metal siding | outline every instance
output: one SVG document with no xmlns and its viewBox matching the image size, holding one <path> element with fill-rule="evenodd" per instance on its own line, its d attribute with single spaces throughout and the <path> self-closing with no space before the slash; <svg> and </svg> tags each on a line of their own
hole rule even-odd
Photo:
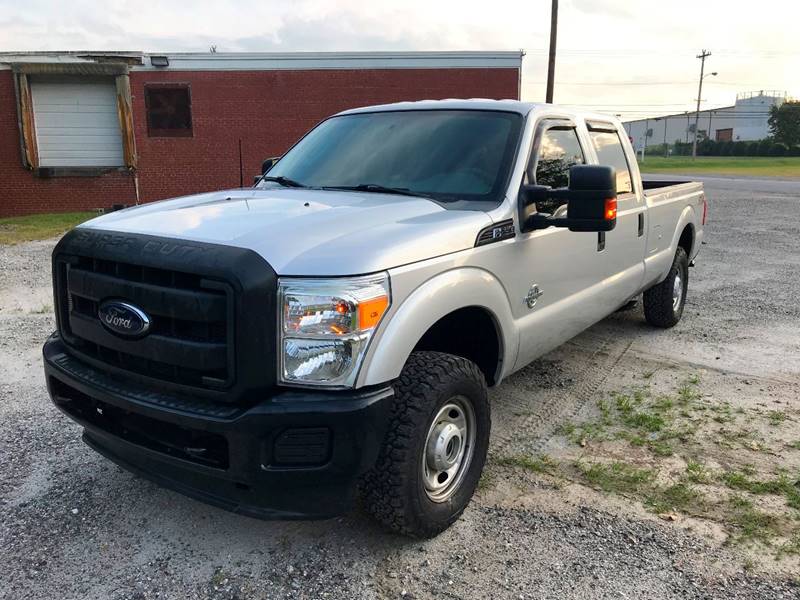
<svg viewBox="0 0 800 600">
<path fill-rule="evenodd" d="M 50 80 L 31 76 L 31 88 L 40 167 L 101 167 L 124 166 L 124 161 L 121 134 L 118 117 L 115 82 L 112 77 L 96 80 L 83 78 L 79 80 L 70 79 Z"/>
</svg>

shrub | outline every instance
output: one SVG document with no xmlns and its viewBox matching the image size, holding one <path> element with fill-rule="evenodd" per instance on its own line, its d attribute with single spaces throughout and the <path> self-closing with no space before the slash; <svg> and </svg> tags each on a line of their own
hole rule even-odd
<svg viewBox="0 0 800 600">
<path fill-rule="evenodd" d="M 766 138 L 759 141 L 758 146 L 758 156 L 766 156 L 770 155 L 770 151 L 772 146 L 772 140 Z"/>
<path fill-rule="evenodd" d="M 746 142 L 738 141 L 732 143 L 731 154 L 734 156 L 746 156 L 749 144 Z"/>
<path fill-rule="evenodd" d="M 781 142 L 775 142 L 771 147 L 769 153 L 770 156 L 784 156 L 787 152 L 788 148 L 787 145 Z"/>
<path fill-rule="evenodd" d="M 663 143 L 658 144 L 650 145 L 649 144 L 646 150 L 646 155 L 653 156 L 663 156 L 665 152 L 665 147 Z"/>
<path fill-rule="evenodd" d="M 717 144 L 713 140 L 705 139 L 698 143 L 697 148 L 697 154 L 703 156 L 710 156 L 714 155 L 717 150 Z"/>
</svg>

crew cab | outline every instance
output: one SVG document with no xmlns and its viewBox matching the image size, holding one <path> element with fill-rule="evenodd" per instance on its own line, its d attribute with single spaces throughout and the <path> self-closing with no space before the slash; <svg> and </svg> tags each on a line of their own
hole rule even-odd
<svg viewBox="0 0 800 600">
<path fill-rule="evenodd" d="M 322 121 L 268 168 L 253 188 L 200 194 L 117 211 L 86 222 L 64 236 L 52 253 L 57 330 L 44 344 L 46 382 L 54 404 L 83 427 L 86 444 L 125 468 L 195 498 L 241 513 L 262 518 L 326 518 L 350 509 L 359 493 L 367 509 L 389 529 L 415 536 L 434 536 L 459 518 L 474 493 L 486 458 L 491 421 L 486 389 L 642 295 L 646 321 L 665 329 L 681 320 L 690 268 L 703 239 L 706 205 L 701 183 L 642 181 L 628 137 L 616 118 L 545 104 L 482 100 L 449 100 L 402 103 L 348 110 Z"/>
</svg>

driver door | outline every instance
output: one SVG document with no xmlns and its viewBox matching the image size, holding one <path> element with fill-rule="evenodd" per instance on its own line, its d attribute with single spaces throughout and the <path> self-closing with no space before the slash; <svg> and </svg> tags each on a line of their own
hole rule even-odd
<svg viewBox="0 0 800 600">
<path fill-rule="evenodd" d="M 520 368 L 574 336 L 603 316 L 593 301 L 591 288 L 602 280 L 602 271 L 599 267 L 598 234 L 594 232 L 572 232 L 565 228 L 551 227 L 522 234 L 516 246 L 515 269 L 509 285 L 513 301 L 513 310 L 520 334 L 519 352 L 515 368 Z M 589 143 L 585 130 L 564 119 L 547 119 L 538 125 L 523 184 L 528 183 L 553 187 L 566 187 L 569 183 L 569 170 L 571 166 L 587 162 Z M 537 211 L 559 216 L 567 209 L 564 201 L 548 200 L 535 207 Z"/>
</svg>

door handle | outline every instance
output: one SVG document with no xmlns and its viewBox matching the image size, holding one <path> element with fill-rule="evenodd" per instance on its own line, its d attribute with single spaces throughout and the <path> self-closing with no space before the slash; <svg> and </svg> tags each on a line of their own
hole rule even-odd
<svg viewBox="0 0 800 600">
<path fill-rule="evenodd" d="M 638 237 L 639 237 L 643 236 L 644 230 L 644 214 L 645 213 L 641 212 L 638 215 Z"/>
</svg>

